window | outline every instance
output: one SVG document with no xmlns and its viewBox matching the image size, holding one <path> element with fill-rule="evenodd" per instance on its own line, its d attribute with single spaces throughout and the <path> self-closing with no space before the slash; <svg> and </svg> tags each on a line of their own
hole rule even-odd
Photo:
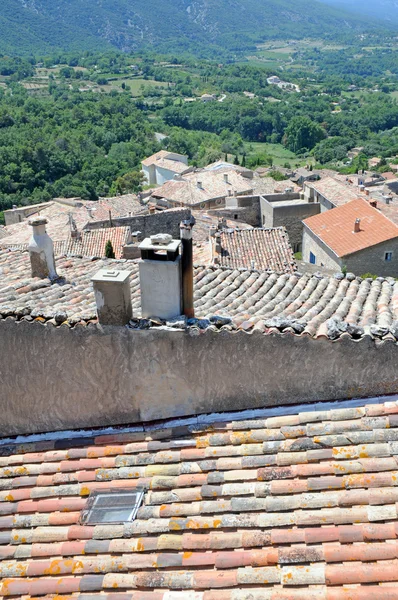
<svg viewBox="0 0 398 600">
<path fill-rule="evenodd" d="M 310 264 L 316 264 L 316 257 L 310 250 L 310 256 L 309 261 L 310 259 Z"/>
<path fill-rule="evenodd" d="M 391 252 L 386 252 L 385 255 L 385 261 L 392 261 L 393 253 Z"/>
<path fill-rule="evenodd" d="M 120 524 L 133 521 L 135 518 L 138 510 L 142 503 L 144 494 L 144 490 L 138 490 L 130 491 L 118 489 L 106 492 L 102 491 L 97 492 L 95 491 L 90 494 L 86 508 L 82 511 L 79 522 L 84 525 L 107 524 Z"/>
<path fill-rule="evenodd" d="M 234 214 L 234 219 L 237 220 L 238 220 L 238 214 Z"/>
</svg>

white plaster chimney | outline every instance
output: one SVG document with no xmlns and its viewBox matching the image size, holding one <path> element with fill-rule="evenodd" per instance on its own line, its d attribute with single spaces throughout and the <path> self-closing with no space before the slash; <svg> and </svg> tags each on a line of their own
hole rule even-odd
<svg viewBox="0 0 398 600">
<path fill-rule="evenodd" d="M 358 217 L 355 221 L 354 226 L 354 233 L 359 233 L 361 231 L 360 226 L 361 221 Z"/>
<path fill-rule="evenodd" d="M 145 239 L 139 246 L 141 257 L 139 267 L 141 294 L 141 310 L 143 318 L 156 317 L 164 319 L 171 319 L 182 314 L 182 281 L 180 247 L 182 240 L 175 240 L 168 234 L 158 234 Z"/>
<path fill-rule="evenodd" d="M 225 183 L 229 183 L 228 175 L 226 172 L 224 175 L 224 181 Z"/>
<path fill-rule="evenodd" d="M 29 242 L 28 248 L 30 257 L 32 277 L 38 277 L 42 279 L 49 277 L 50 279 L 54 280 L 58 278 L 55 265 L 53 243 L 46 231 L 47 218 L 36 217 L 30 220 L 28 224 L 32 226 L 32 236 Z"/>
</svg>

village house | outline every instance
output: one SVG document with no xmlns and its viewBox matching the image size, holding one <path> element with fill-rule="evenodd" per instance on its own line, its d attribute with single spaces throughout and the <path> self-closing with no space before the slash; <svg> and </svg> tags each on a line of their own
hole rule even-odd
<svg viewBox="0 0 398 600">
<path fill-rule="evenodd" d="M 251 194 L 253 189 L 250 179 L 238 171 L 228 167 L 227 169 L 204 169 L 190 173 L 167 182 L 160 187 L 153 190 L 151 198 L 161 205 L 170 206 L 189 206 L 193 209 L 206 209 L 224 206 L 227 197 Z"/>
<path fill-rule="evenodd" d="M 356 199 L 337 208 L 309 218 L 303 221 L 304 226 L 303 239 L 303 259 L 311 264 L 323 266 L 328 268 L 345 269 L 357 275 L 368 273 L 380 276 L 391 276 L 396 277 L 398 273 L 398 227 L 376 209 L 363 199 Z"/>
<path fill-rule="evenodd" d="M 160 185 L 172 179 L 177 175 L 182 175 L 193 169 L 188 166 L 188 157 L 184 155 L 162 150 L 142 161 L 142 170 L 145 176 L 146 182 L 150 185 Z"/>
<path fill-rule="evenodd" d="M 320 175 L 316 171 L 312 171 L 304 168 L 299 168 L 291 178 L 293 182 L 300 186 L 303 186 L 305 182 L 310 181 L 317 181 L 321 179 Z"/>
<path fill-rule="evenodd" d="M 355 189 L 348 181 L 342 181 L 336 178 L 329 176 L 315 182 L 308 182 L 304 183 L 304 197 L 306 201 L 320 203 L 320 212 L 324 212 L 345 204 L 360 197 L 365 198 L 366 194 L 359 189 Z"/>
</svg>

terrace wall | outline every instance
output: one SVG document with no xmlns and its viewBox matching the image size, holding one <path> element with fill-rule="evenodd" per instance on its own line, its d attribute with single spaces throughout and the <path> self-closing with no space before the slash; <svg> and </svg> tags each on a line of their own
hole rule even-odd
<svg viewBox="0 0 398 600">
<path fill-rule="evenodd" d="M 71 328 L 16 321 L 8 317 L 0 321 L 0 375 L 2 384 L 0 390 L 0 435 L 4 436 L 22 433 L 124 424 L 211 412 L 378 395 L 398 392 L 397 344 L 391 341 L 378 343 L 367 337 L 357 341 L 342 339 L 336 341 L 284 334 L 271 335 L 190 330 L 134 330 L 124 327 L 102 327 L 98 325 Z"/>
</svg>

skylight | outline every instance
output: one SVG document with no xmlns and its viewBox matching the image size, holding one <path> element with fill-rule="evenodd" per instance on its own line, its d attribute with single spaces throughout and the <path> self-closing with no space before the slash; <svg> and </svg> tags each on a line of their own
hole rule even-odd
<svg viewBox="0 0 398 600">
<path fill-rule="evenodd" d="M 81 512 L 80 523 L 85 525 L 106 524 L 120 524 L 133 521 L 135 519 L 138 510 L 142 503 L 144 494 L 144 490 L 125 491 L 127 490 L 114 490 L 110 491 L 102 491 L 92 492 L 89 497 L 87 507 Z"/>
</svg>

